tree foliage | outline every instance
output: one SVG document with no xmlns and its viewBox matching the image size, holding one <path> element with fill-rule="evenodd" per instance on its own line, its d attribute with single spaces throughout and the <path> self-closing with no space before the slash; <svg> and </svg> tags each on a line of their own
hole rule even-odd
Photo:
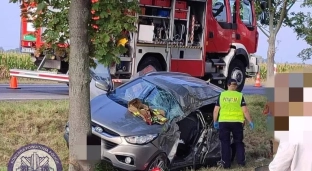
<svg viewBox="0 0 312 171">
<path fill-rule="evenodd" d="M 261 19 L 260 10 L 260 5 L 258 1 L 256 11 L 259 16 L 258 19 L 258 27 L 264 34 L 268 39 L 269 46 L 267 52 L 267 79 L 272 76 L 274 75 L 274 59 L 276 52 L 276 38 L 279 31 L 282 26 L 291 26 L 292 16 L 288 15 L 290 10 L 296 2 L 296 0 L 268 0 L 267 3 L 267 10 L 265 13 L 265 20 L 263 20 L 263 16 Z"/>
<path fill-rule="evenodd" d="M 312 55 L 312 48 L 310 47 L 311 48 L 306 48 L 301 51 L 297 56 L 297 57 L 301 59 L 302 63 L 305 63 L 305 61 L 311 59 Z"/>
<path fill-rule="evenodd" d="M 300 11 L 300 12 L 295 13 L 291 13 L 291 16 L 293 16 L 289 22 L 291 27 L 293 27 L 298 39 L 301 38 L 307 42 L 311 47 L 312 45 L 312 17 L 311 12 L 309 12 L 305 13 Z M 311 8 L 312 6 L 312 0 L 305 0 L 301 5 L 302 8 Z"/>
<path fill-rule="evenodd" d="M 298 38 L 305 40 L 310 46 L 312 46 L 312 16 L 310 12 L 304 12 L 300 11 L 296 12 L 290 12 L 291 7 L 296 3 L 301 3 L 301 8 L 312 8 L 312 0 L 299 1 L 295 0 L 280 0 L 276 1 L 271 0 L 272 8 L 268 10 L 267 14 L 272 21 L 267 20 L 265 24 L 258 24 L 259 28 L 268 38 L 271 36 L 276 36 L 281 26 L 293 28 L 294 31 Z M 304 62 L 310 58 L 311 47 L 310 47 L 302 50 L 297 56 Z M 257 9 L 256 7 L 257 14 L 260 14 L 261 12 L 259 5 L 259 2 L 257 2 Z M 260 18 L 257 19 L 260 20 Z"/>
<path fill-rule="evenodd" d="M 267 17 L 265 22 L 261 24 L 262 23 L 258 22 L 258 26 L 263 33 L 269 38 L 273 33 L 276 37 L 276 35 L 281 27 L 282 26 L 290 26 L 289 20 L 290 22 L 291 18 L 292 17 L 288 15 L 290 10 L 296 2 L 296 0 L 268 0 L 266 15 Z M 260 21 L 260 16 L 261 12 L 260 3 L 259 1 L 256 1 L 256 13 L 258 17 L 258 21 Z"/>
<path fill-rule="evenodd" d="M 291 26 L 293 27 L 295 32 L 297 33 L 297 37 L 298 39 L 301 38 L 307 42 L 308 44 L 312 46 L 312 29 L 311 31 L 312 25 L 312 16 L 310 12 L 305 13 L 301 12 L 299 12 L 295 14 L 291 14 L 295 16 L 290 22 Z"/>
<path fill-rule="evenodd" d="M 89 24 L 89 29 L 87 30 L 89 34 L 89 41 L 90 56 L 98 59 L 100 63 L 107 65 L 119 61 L 118 55 L 123 53 L 127 50 L 122 46 L 117 45 L 117 41 L 124 36 L 122 31 L 126 30 L 130 32 L 137 30 L 134 24 L 136 21 L 136 17 L 129 15 L 131 11 L 133 12 L 137 12 L 139 8 L 137 3 L 139 1 L 118 0 L 120 1 L 110 0 L 100 1 L 96 0 L 92 0 L 92 10 L 89 12 L 92 13 Z M 38 29 L 44 27 L 45 31 L 42 35 L 45 41 L 45 45 L 39 50 L 48 49 L 55 52 L 53 53 L 60 53 L 65 52 L 69 53 L 69 47 L 60 45 L 70 44 L 69 39 L 68 15 L 70 2 L 69 0 L 30 0 L 22 3 L 22 0 L 9 0 L 13 3 L 21 2 L 21 9 L 25 9 L 26 5 L 28 10 L 23 10 L 21 15 L 34 17 L 33 24 L 34 22 L 34 27 Z M 37 4 L 36 7 L 28 7 L 33 3 Z"/>
<path fill-rule="evenodd" d="M 303 49 L 297 56 L 299 58 L 300 58 L 303 63 L 308 60 L 311 59 L 312 53 L 312 17 L 310 12 L 306 13 L 300 12 L 296 14 L 296 20 L 293 20 L 292 22 L 294 29 L 297 34 L 297 38 L 299 39 L 300 38 L 306 41 L 307 44 L 311 46 L 308 48 Z"/>
</svg>

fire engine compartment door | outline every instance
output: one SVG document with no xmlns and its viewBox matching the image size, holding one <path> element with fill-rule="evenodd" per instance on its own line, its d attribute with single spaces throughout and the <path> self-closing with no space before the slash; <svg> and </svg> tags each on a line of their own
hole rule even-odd
<svg viewBox="0 0 312 171">
<path fill-rule="evenodd" d="M 187 73 L 193 76 L 199 77 L 204 75 L 204 67 L 203 52 L 205 41 L 205 33 L 206 17 L 205 19 L 206 13 L 206 1 L 187 1 L 188 11 L 187 21 L 175 20 L 174 24 L 174 37 L 182 37 L 185 41 L 182 46 L 180 45 L 171 47 L 171 71 L 178 72 L 182 72 Z M 184 36 L 178 36 L 180 33 L 179 29 L 183 31 L 181 25 L 185 25 L 186 28 Z"/>
</svg>

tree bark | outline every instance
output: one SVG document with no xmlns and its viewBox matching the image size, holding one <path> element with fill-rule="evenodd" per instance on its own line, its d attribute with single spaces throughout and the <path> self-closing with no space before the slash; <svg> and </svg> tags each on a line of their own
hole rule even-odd
<svg viewBox="0 0 312 171">
<path fill-rule="evenodd" d="M 274 76 L 274 60 L 276 49 L 275 47 L 276 37 L 275 35 L 271 33 L 271 34 L 268 41 L 269 44 L 267 54 L 267 80 L 273 76 Z"/>
<path fill-rule="evenodd" d="M 90 114 L 90 79 L 88 38 L 88 24 L 91 6 L 91 0 L 71 0 L 68 19 L 69 19 L 70 39 L 69 73 L 69 98 L 70 102 L 69 119 L 70 132 L 69 137 L 69 171 L 88 171 L 94 169 L 94 165 L 87 160 L 87 136 L 91 131 L 91 127 L 90 123 L 91 119 Z"/>
<path fill-rule="evenodd" d="M 267 58 L 267 80 L 274 75 L 274 64 L 275 50 L 275 44 L 276 36 L 277 32 L 275 32 L 274 22 L 274 18 L 276 10 L 272 5 L 272 0 L 269 0 L 269 31 L 270 35 L 268 39 L 269 47 L 268 45 Z"/>
</svg>

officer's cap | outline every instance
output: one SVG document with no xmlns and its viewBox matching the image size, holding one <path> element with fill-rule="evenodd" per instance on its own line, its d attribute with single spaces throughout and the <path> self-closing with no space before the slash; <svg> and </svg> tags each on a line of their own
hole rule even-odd
<svg viewBox="0 0 312 171">
<path fill-rule="evenodd" d="M 230 85 L 237 85 L 237 81 L 234 79 L 229 79 L 227 84 Z"/>
</svg>

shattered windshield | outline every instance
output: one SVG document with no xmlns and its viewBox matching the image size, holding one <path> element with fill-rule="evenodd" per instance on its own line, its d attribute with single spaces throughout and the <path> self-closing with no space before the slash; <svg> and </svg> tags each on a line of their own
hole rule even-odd
<svg viewBox="0 0 312 171">
<path fill-rule="evenodd" d="M 164 90 L 145 80 L 141 79 L 137 79 L 123 86 L 116 89 L 112 92 L 108 94 L 108 98 L 125 107 L 127 107 L 128 102 L 135 98 L 136 98 L 140 99 L 143 103 L 147 105 L 152 109 L 160 109 L 165 111 L 165 113 L 166 117 L 169 121 L 178 116 L 183 116 L 183 112 L 179 104 L 172 94 Z"/>
</svg>

